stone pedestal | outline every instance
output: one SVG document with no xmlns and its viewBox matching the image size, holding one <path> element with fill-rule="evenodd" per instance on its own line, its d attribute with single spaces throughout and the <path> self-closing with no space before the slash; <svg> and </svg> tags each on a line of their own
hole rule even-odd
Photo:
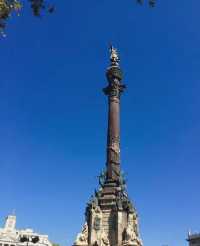
<svg viewBox="0 0 200 246">
<path fill-rule="evenodd" d="M 85 224 L 83 227 L 82 232 L 78 234 L 77 238 L 73 246 L 114 246 L 143 246 L 139 235 L 138 224 L 138 220 L 136 211 L 132 204 L 128 198 L 127 193 L 125 192 L 120 184 L 115 183 L 115 186 L 110 187 L 105 180 L 104 185 L 95 194 L 87 205 L 86 209 L 86 213 Z"/>
</svg>

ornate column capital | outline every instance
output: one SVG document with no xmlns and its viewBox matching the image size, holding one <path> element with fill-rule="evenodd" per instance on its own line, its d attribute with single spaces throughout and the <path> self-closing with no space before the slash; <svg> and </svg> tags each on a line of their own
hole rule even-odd
<svg viewBox="0 0 200 246">
<path fill-rule="evenodd" d="M 106 75 L 109 85 L 105 88 L 103 90 L 105 94 L 111 97 L 113 97 L 114 96 L 119 98 L 121 93 L 122 93 L 126 86 L 120 83 L 123 78 L 123 74 L 119 64 L 120 59 L 117 50 L 111 46 L 110 49 L 110 61 L 111 63 L 109 67 L 107 68 Z"/>
<path fill-rule="evenodd" d="M 120 98 L 121 93 L 123 92 L 126 87 L 125 85 L 119 84 L 119 82 L 118 81 L 114 81 L 113 83 L 108 85 L 107 87 L 103 89 L 103 91 L 105 94 L 106 95 L 111 97 L 115 97 Z"/>
</svg>

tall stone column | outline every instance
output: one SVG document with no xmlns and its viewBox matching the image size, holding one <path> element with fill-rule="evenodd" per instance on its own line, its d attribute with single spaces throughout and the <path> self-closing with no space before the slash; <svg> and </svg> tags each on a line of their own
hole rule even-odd
<svg viewBox="0 0 200 246">
<path fill-rule="evenodd" d="M 111 46 L 110 51 L 111 51 L 110 60 L 111 63 L 107 70 L 106 74 L 108 82 L 108 87 L 104 88 L 104 92 L 108 97 L 108 122 L 107 143 L 107 179 L 111 181 L 118 181 L 120 176 L 120 96 L 123 91 L 125 87 L 121 82 L 122 78 L 122 72 L 119 66 L 119 57 L 116 50 Z"/>
<path fill-rule="evenodd" d="M 108 118 L 107 141 L 106 171 L 102 172 L 99 177 L 99 188 L 91 198 L 86 207 L 85 218 L 85 222 L 81 232 L 77 236 L 73 246 L 142 246 L 142 242 L 139 235 L 138 228 L 138 222 L 136 210 L 131 201 L 129 200 L 126 188 L 126 182 L 120 170 L 120 97 L 125 87 L 121 82 L 122 80 L 122 72 L 119 63 L 119 57 L 117 51 L 112 46 L 110 49 L 110 65 L 107 69 L 106 74 L 108 82 L 107 87 L 103 89 L 108 99 Z"/>
</svg>

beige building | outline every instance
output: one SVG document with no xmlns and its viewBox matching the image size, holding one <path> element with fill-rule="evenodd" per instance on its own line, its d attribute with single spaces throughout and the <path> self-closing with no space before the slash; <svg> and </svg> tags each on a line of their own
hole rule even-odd
<svg viewBox="0 0 200 246">
<path fill-rule="evenodd" d="M 190 233 L 189 231 L 187 241 L 189 242 L 189 246 L 200 246 L 200 233 Z"/>
<path fill-rule="evenodd" d="M 52 246 L 52 244 L 49 240 L 47 235 L 38 234 L 31 229 L 20 229 L 22 230 L 16 229 L 16 216 L 14 215 L 10 215 L 6 217 L 5 223 L 3 228 L 0 228 L 0 246 L 34 246 Z M 30 241 L 28 242 L 23 242 L 23 244 L 20 240 L 20 238 L 25 238 L 29 238 Z M 37 238 L 40 240 L 36 243 L 31 242 L 31 238 L 32 240 L 33 238 Z"/>
</svg>

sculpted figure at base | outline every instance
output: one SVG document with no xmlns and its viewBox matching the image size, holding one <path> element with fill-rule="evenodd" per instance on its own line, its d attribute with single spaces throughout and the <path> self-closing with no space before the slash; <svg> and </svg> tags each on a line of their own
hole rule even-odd
<svg viewBox="0 0 200 246">
<path fill-rule="evenodd" d="M 103 231 L 101 237 L 101 246 L 110 246 L 110 245 L 108 237 L 105 232 L 103 228 Z"/>
<path fill-rule="evenodd" d="M 136 216 L 133 214 L 129 214 L 128 219 L 127 227 L 125 229 L 123 235 L 123 245 L 129 245 L 142 246 L 142 243 L 139 237 L 138 231 L 137 228 L 138 225 Z"/>
<path fill-rule="evenodd" d="M 80 245 L 82 246 L 83 245 L 87 245 L 88 243 L 88 226 L 87 221 L 84 225 L 82 230 L 81 233 L 78 234 L 76 239 L 74 245 L 78 245 L 76 246 Z"/>
<path fill-rule="evenodd" d="M 97 232 L 99 232 L 101 228 L 102 216 L 102 212 L 99 206 L 97 206 L 93 209 L 92 209 L 93 225 L 94 230 Z"/>
<path fill-rule="evenodd" d="M 97 246 L 101 246 L 101 237 L 102 221 L 102 212 L 99 206 L 97 206 L 93 208 L 91 212 L 92 217 L 90 218 L 92 218 L 91 223 L 91 244 L 97 243 L 99 245 Z"/>
</svg>

